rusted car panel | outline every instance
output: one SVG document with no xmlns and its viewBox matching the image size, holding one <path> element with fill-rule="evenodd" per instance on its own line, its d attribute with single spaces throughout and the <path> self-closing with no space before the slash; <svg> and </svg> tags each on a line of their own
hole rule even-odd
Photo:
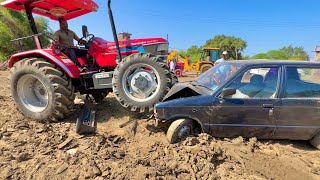
<svg viewBox="0 0 320 180">
<path fill-rule="evenodd" d="M 213 67 L 209 72 L 202 75 L 194 82 L 180 83 L 173 87 L 162 103 L 158 103 L 155 107 L 156 116 L 158 121 L 163 122 L 173 121 L 180 118 L 187 118 L 195 120 L 201 125 L 203 132 L 210 134 L 216 137 L 235 137 L 239 136 L 248 137 L 256 137 L 262 139 L 285 139 L 308 140 L 314 136 L 320 129 L 320 80 L 313 80 L 320 75 L 320 63 L 307 62 L 279 61 L 237 61 L 235 62 L 230 62 L 220 65 L 234 66 L 239 67 L 229 77 L 225 76 L 221 82 L 218 78 L 224 74 L 218 71 L 218 67 Z M 224 88 L 234 88 L 237 93 L 231 96 L 225 97 L 220 97 Z M 213 82 L 202 79 L 208 79 L 211 75 L 215 76 Z M 217 77 L 215 73 L 221 73 Z"/>
</svg>

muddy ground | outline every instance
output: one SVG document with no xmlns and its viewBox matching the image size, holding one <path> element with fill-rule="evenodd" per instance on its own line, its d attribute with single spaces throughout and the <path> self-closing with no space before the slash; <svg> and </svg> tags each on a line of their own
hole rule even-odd
<svg viewBox="0 0 320 180">
<path fill-rule="evenodd" d="M 76 105 L 73 113 L 60 123 L 40 123 L 23 117 L 17 110 L 10 95 L 9 84 L 9 72 L 0 70 L 0 179 L 291 179 L 320 179 L 320 151 L 316 150 L 305 141 L 259 141 L 254 138 L 248 139 L 239 138 L 233 139 L 215 139 L 202 133 L 198 138 L 189 138 L 185 141 L 174 145 L 168 144 L 164 132 L 154 128 L 151 121 L 141 119 L 137 125 L 137 130 L 134 136 L 131 130 L 134 123 L 122 128 L 118 126 L 134 116 L 122 108 L 111 94 L 98 107 L 98 131 L 96 135 L 88 136 L 80 136 L 75 133 L 75 122 L 80 113 L 81 105 Z M 181 79 L 188 80 L 194 78 L 190 75 Z"/>
</svg>

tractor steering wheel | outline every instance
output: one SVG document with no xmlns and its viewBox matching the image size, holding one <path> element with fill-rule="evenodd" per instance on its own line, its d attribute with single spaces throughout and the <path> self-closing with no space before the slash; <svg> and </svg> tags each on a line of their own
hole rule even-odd
<svg viewBox="0 0 320 180">
<path fill-rule="evenodd" d="M 86 41 L 87 38 L 88 40 L 86 44 L 85 43 L 85 48 L 88 49 L 89 49 L 93 40 L 95 36 L 92 34 L 90 34 L 86 37 L 79 38 L 81 39 L 78 41 L 78 45 L 82 45 L 80 43 L 81 40 Z"/>
</svg>

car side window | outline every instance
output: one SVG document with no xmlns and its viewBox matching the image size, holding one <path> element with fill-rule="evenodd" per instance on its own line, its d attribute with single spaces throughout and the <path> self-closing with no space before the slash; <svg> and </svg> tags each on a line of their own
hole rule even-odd
<svg viewBox="0 0 320 180">
<path fill-rule="evenodd" d="M 277 86 L 279 78 L 279 68 L 277 67 L 274 67 L 270 68 L 253 68 L 248 70 L 244 73 L 240 75 L 237 79 L 230 84 L 227 88 L 232 88 L 236 89 L 236 94 L 232 95 L 227 98 L 275 98 Z"/>
<path fill-rule="evenodd" d="M 286 69 L 286 76 L 285 97 L 288 98 L 320 98 L 320 81 L 319 77 L 320 73 L 320 69 L 318 68 L 304 68 L 290 67 Z"/>
</svg>

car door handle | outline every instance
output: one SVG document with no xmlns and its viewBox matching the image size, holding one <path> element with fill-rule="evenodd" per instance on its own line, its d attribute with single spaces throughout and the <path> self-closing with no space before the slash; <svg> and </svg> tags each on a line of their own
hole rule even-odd
<svg viewBox="0 0 320 180">
<path fill-rule="evenodd" d="M 263 108 L 274 108 L 274 105 L 272 104 L 263 104 Z"/>
</svg>

